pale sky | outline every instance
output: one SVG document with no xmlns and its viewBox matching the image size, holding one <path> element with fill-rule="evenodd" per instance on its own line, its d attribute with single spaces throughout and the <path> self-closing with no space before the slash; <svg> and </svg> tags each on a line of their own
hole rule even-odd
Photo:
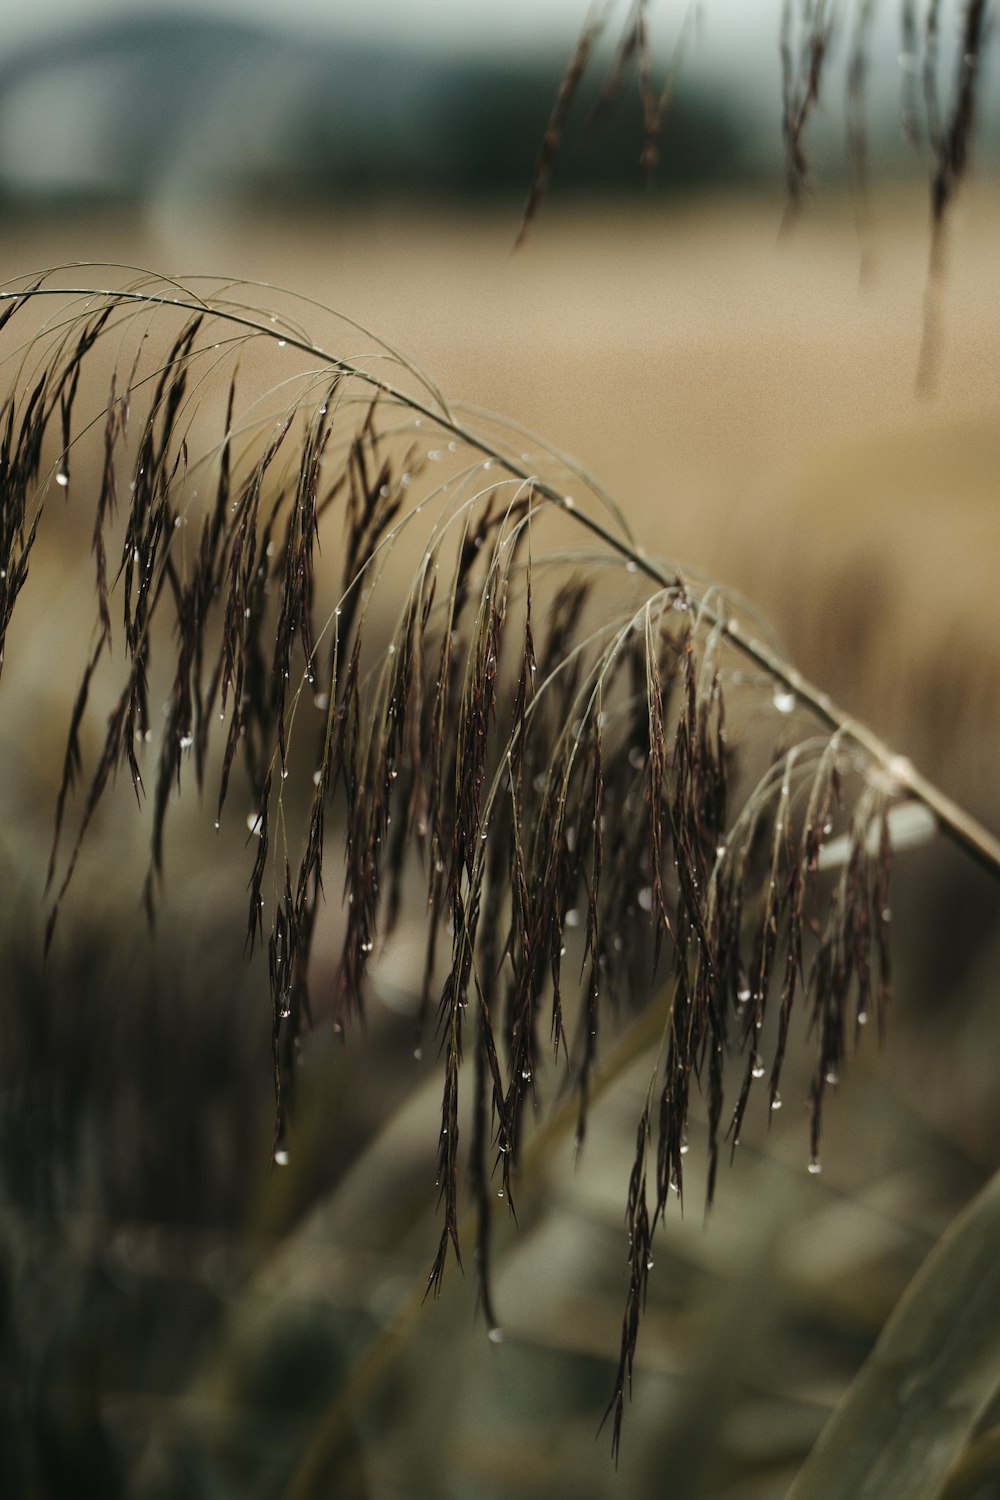
<svg viewBox="0 0 1000 1500">
<path fill-rule="evenodd" d="M 29 7 L 16 0 L 0 0 L 0 49 L 23 42 L 50 27 L 79 24 L 86 17 L 147 14 L 191 13 L 251 18 L 290 27 L 340 31 L 433 46 L 536 48 L 541 42 L 571 48 L 588 10 L 587 0 L 367 0 L 289 0 L 277 15 L 275 0 L 33 0 Z M 702 33 L 697 50 L 730 55 L 756 43 L 768 54 L 776 53 L 780 0 L 702 0 Z M 684 9 L 674 0 L 654 0 L 649 13 L 653 27 L 672 37 Z M 609 29 L 613 36 L 617 15 L 624 20 L 628 0 L 618 0 L 612 11 Z"/>
</svg>

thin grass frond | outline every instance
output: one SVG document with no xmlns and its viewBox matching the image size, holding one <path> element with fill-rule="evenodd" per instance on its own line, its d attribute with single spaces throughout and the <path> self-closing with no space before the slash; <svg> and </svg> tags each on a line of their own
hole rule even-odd
<svg viewBox="0 0 1000 1500">
<path fill-rule="evenodd" d="M 882 1030 L 890 986 L 888 890 L 895 814 L 917 804 L 994 875 L 1000 874 L 998 842 L 794 670 L 740 600 L 639 550 L 604 492 L 543 453 L 524 454 L 522 433 L 500 440 L 443 401 L 419 371 L 333 355 L 304 335 L 297 314 L 260 311 L 229 287 L 141 281 L 109 291 L 64 287 L 55 274 L 6 293 L 9 330 L 51 298 L 59 310 L 11 358 L 0 476 L 1 623 L 8 623 L 52 488 L 93 511 L 95 619 L 67 732 L 50 867 L 49 944 L 89 834 L 119 771 L 150 806 L 149 918 L 170 863 L 169 829 L 179 787 L 208 787 L 215 818 L 246 822 L 247 948 L 267 948 L 275 1102 L 274 1162 L 293 1151 L 294 1064 L 302 1034 L 321 1013 L 342 1031 L 363 1018 L 371 973 L 402 910 L 422 909 L 426 935 L 419 1045 L 436 1042 L 442 1087 L 436 1158 L 441 1230 L 426 1289 L 437 1292 L 451 1256 L 460 1261 L 465 1198 L 472 1196 L 480 1304 L 490 1328 L 497 1326 L 490 1276 L 491 1221 L 499 1199 L 510 1214 L 546 1094 L 570 1087 L 581 1146 L 602 1049 L 620 1024 L 649 1005 L 660 976 L 673 994 L 639 1127 L 627 1194 L 629 1277 L 618 1376 L 609 1412 L 617 1451 L 657 1226 L 682 1188 L 692 1094 L 707 1099 L 709 1202 L 724 1139 L 736 1146 L 758 1082 L 764 1111 L 778 1109 L 783 1062 L 800 1012 L 815 1051 L 808 1161 L 818 1171 L 823 1108 L 870 1016 Z M 91 766 L 84 765 L 82 726 L 103 703 L 106 719 Z M 318 928 L 331 928 L 338 961 L 325 976 L 312 957 Z M 279 382 L 271 386 L 250 357 L 261 340 Z"/>
</svg>

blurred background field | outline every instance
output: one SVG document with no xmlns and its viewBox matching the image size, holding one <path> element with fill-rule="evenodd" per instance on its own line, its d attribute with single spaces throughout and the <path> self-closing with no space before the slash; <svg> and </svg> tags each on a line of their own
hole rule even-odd
<svg viewBox="0 0 1000 1500">
<path fill-rule="evenodd" d="M 450 1271 L 440 1303 L 420 1303 L 434 1245 L 437 1077 L 432 1048 L 417 1062 L 407 999 L 419 974 L 419 912 L 377 960 L 367 1028 L 342 1042 L 323 1027 L 306 1041 L 289 1166 L 271 1170 L 270 1018 L 263 965 L 244 960 L 243 830 L 212 831 L 212 804 L 186 789 L 169 845 L 164 909 L 151 937 L 139 909 L 148 829 L 123 792 L 100 822 L 43 967 L 44 872 L 66 727 L 93 613 L 87 522 L 51 510 L 4 663 L 0 1079 L 0 1451 L 12 1496 L 279 1496 L 321 1448 L 331 1465 L 319 1493 L 388 1499 L 532 1496 L 779 1497 L 935 1236 L 997 1164 L 999 893 L 940 841 L 899 860 L 894 881 L 896 1000 L 884 1048 L 868 1035 L 828 1111 L 822 1176 L 806 1174 L 808 1061 L 802 1047 L 769 1130 L 760 1108 L 707 1224 L 702 1224 L 697 1133 L 685 1203 L 660 1236 L 618 1473 L 596 1428 L 611 1391 L 626 1284 L 623 1214 L 635 1126 L 653 1055 L 624 1067 L 594 1113 L 582 1161 L 574 1162 L 570 1124 L 525 1168 L 517 1229 L 502 1229 L 497 1250 L 498 1345 L 475 1317 L 473 1277 Z M 0 65 L 1 276 L 87 259 L 269 281 L 332 305 L 410 353 L 450 396 L 503 413 L 579 459 L 618 499 L 651 552 L 692 562 L 753 599 L 803 669 L 996 830 L 1000 825 L 1000 592 L 1000 308 L 995 293 L 998 190 L 992 105 L 948 234 L 935 394 L 915 393 L 929 254 L 926 164 L 896 146 L 898 63 L 891 47 L 873 101 L 872 215 L 860 234 L 842 167 L 840 105 L 833 87 L 817 131 L 817 193 L 784 233 L 774 78 L 747 71 L 723 88 L 694 48 L 677 112 L 677 160 L 652 193 L 634 187 L 635 109 L 590 148 L 579 132 L 527 245 L 510 254 L 536 148 L 567 51 L 521 36 L 516 72 L 431 42 L 313 39 L 306 28 L 282 44 L 253 26 L 134 25 L 117 15 L 89 29 L 58 20 Z M 55 123 L 32 177 L 22 141 L 44 116 Z M 561 1103 L 554 1071 L 540 1082 L 540 1130 Z M 997 1481 L 957 1475 L 953 1495 L 994 1495 Z M 194 66 L 243 61 L 213 90 Z M 773 61 L 777 6 L 754 43 Z M 485 169 L 482 152 L 503 135 L 510 154 Z M 254 106 L 262 69 L 274 116 Z"/>
</svg>

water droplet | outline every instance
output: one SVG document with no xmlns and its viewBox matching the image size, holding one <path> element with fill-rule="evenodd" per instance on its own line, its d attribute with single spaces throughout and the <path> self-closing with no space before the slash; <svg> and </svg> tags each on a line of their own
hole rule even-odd
<svg viewBox="0 0 1000 1500">
<path fill-rule="evenodd" d="M 502 1200 L 506 1194 L 502 1188 L 497 1191 L 497 1197 Z"/>
<path fill-rule="evenodd" d="M 260 836 L 263 830 L 262 820 L 259 814 L 251 812 L 246 819 L 248 829 L 252 835 Z"/>
<path fill-rule="evenodd" d="M 531 1082 L 532 1074 L 530 1068 L 522 1068 L 521 1073 L 522 1082 Z"/>
<path fill-rule="evenodd" d="M 395 655 L 396 647 L 395 642 L 390 641 L 387 648 L 387 652 L 389 656 Z"/>
<path fill-rule="evenodd" d="M 321 692 L 314 695 L 314 706 L 321 711 L 325 711 L 329 705 L 329 695 L 325 692 Z"/>
<path fill-rule="evenodd" d="M 411 480 L 411 474 L 407 471 L 403 471 L 400 482 L 402 487 L 405 488 L 409 487 Z"/>
<path fill-rule="evenodd" d="M 907 757 L 900 755 L 894 755 L 888 760 L 886 768 L 891 778 L 904 785 L 908 785 L 914 774 L 914 768 L 912 763 Z"/>
<path fill-rule="evenodd" d="M 67 472 L 61 469 L 55 476 L 56 483 L 62 487 L 67 487 L 69 483 L 69 476 Z"/>
<path fill-rule="evenodd" d="M 651 1256 L 647 1256 L 646 1263 L 646 1268 L 647 1272 L 652 1270 L 654 1267 L 654 1262 Z"/>
<path fill-rule="evenodd" d="M 828 1085 L 835 1086 L 839 1085 L 839 1071 L 835 1068 L 831 1068 L 826 1071 L 824 1077 L 825 1081 Z"/>
<path fill-rule="evenodd" d="M 313 774 L 312 780 L 314 785 L 318 787 L 321 783 L 323 778 L 322 770 L 318 769 Z"/>
<path fill-rule="evenodd" d="M 633 574 L 638 571 L 638 566 L 635 560 L 629 559 L 626 565 L 626 571 Z"/>
<path fill-rule="evenodd" d="M 563 500 L 563 504 L 565 509 L 572 512 L 576 509 L 576 501 L 572 496 L 566 495 Z"/>
<path fill-rule="evenodd" d="M 633 746 L 629 751 L 628 758 L 630 766 L 634 769 L 642 769 L 645 767 L 647 758 L 646 754 L 639 746 Z"/>
<path fill-rule="evenodd" d="M 188 750 L 194 745 L 194 736 L 188 733 L 181 736 L 179 742 L 179 747 L 183 750 Z"/>
<path fill-rule="evenodd" d="M 278 1014 L 280 1019 L 284 1020 L 289 1018 L 291 1014 L 291 1005 L 290 992 L 287 991 L 282 994 L 280 1002 Z"/>
<path fill-rule="evenodd" d="M 689 1143 L 685 1140 L 681 1142 L 679 1149 L 681 1155 L 687 1155 L 690 1149 Z"/>
<path fill-rule="evenodd" d="M 751 1069 L 751 1076 L 756 1079 L 762 1078 L 765 1074 L 766 1069 L 762 1061 L 758 1059 L 753 1062 Z"/>
<path fill-rule="evenodd" d="M 494 1325 L 488 1329 L 488 1339 L 495 1344 L 501 1344 L 504 1340 L 504 1332 L 501 1327 Z"/>
<path fill-rule="evenodd" d="M 820 1160 L 815 1156 L 810 1158 L 807 1169 L 810 1174 L 817 1175 L 821 1173 L 822 1169 Z"/>
<path fill-rule="evenodd" d="M 431 449 L 428 453 L 428 459 L 431 461 L 438 461 L 441 456 L 441 451 L 438 449 Z"/>
<path fill-rule="evenodd" d="M 784 686 L 778 686 L 775 690 L 773 697 L 773 703 L 776 710 L 781 713 L 786 714 L 793 712 L 796 706 L 796 698 L 794 693 Z"/>
<path fill-rule="evenodd" d="M 273 1154 L 273 1160 L 276 1166 L 286 1166 L 289 1161 L 289 1153 L 287 1149 L 284 1145 L 280 1144 L 275 1147 Z"/>
<path fill-rule="evenodd" d="M 639 892 L 637 900 L 640 907 L 647 912 L 651 912 L 653 905 L 653 895 L 652 888 L 647 886 L 642 888 Z"/>
<path fill-rule="evenodd" d="M 772 1099 L 770 1105 L 771 1110 L 774 1111 L 779 1110 L 782 1106 L 782 1100 L 780 1094 L 776 1094 Z"/>
<path fill-rule="evenodd" d="M 219 831 L 221 824 L 220 820 L 216 819 L 214 822 L 215 831 Z"/>
<path fill-rule="evenodd" d="M 580 911 L 574 907 L 566 911 L 564 921 L 566 926 L 570 928 L 575 928 L 580 925 L 581 917 Z"/>
<path fill-rule="evenodd" d="M 862 1009 L 858 1011 L 857 1018 L 857 1023 L 859 1026 L 863 1026 L 867 1025 L 868 1019 L 868 1014 L 866 1010 Z"/>
<path fill-rule="evenodd" d="M 277 346 L 280 348 L 286 346 L 286 339 L 277 339 Z"/>
<path fill-rule="evenodd" d="M 414 1059 L 419 1062 L 423 1060 L 423 1051 L 422 1046 L 418 1044 L 415 1047 L 413 1053 Z"/>
</svg>

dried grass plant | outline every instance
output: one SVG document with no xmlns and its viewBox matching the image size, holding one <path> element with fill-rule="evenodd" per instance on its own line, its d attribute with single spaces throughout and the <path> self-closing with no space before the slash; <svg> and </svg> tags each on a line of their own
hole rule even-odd
<svg viewBox="0 0 1000 1500">
<path fill-rule="evenodd" d="M 320 1015 L 345 1034 L 364 1019 L 367 973 L 404 910 L 421 910 L 425 937 L 415 1049 L 437 1053 L 441 1095 L 436 1167 L 441 1228 L 425 1291 L 434 1293 L 473 1239 L 480 1308 L 497 1338 L 490 1254 L 496 1214 L 515 1214 L 524 1161 L 546 1141 L 539 1108 L 550 1094 L 583 1149 L 591 1099 L 612 1073 L 646 1049 L 654 1056 L 624 1195 L 628 1276 L 618 1367 L 606 1414 L 617 1454 L 658 1226 L 685 1189 L 689 1107 L 696 1092 L 706 1099 L 709 1203 L 722 1155 L 734 1153 L 755 1094 L 777 1111 L 788 1047 L 813 1049 L 806 1165 L 819 1172 L 823 1111 L 861 1034 L 885 1029 L 891 975 L 889 885 L 894 849 L 938 829 L 994 877 L 1000 876 L 1000 842 L 797 671 L 747 601 L 637 546 L 620 509 L 598 483 L 530 435 L 448 401 L 415 366 L 347 321 L 271 289 L 108 273 L 97 286 L 64 268 L 3 291 L 6 393 L 0 417 L 0 649 L 26 580 L 45 511 L 65 502 L 92 526 L 94 621 L 69 722 L 50 861 L 49 945 L 104 799 L 121 779 L 151 811 L 146 910 L 154 921 L 177 791 L 192 782 L 211 800 L 211 819 L 246 824 L 247 948 L 267 948 L 275 1103 L 273 1162 L 294 1152 L 295 1062 L 303 1033 Z M 929 1264 L 804 1476 L 797 1495 L 933 1494 L 994 1393 L 1000 1361 L 1000 1284 L 991 1255 L 1000 1209 L 994 1184 Z M 333 987 L 317 992 L 311 955 L 322 928 L 332 928 L 339 958 Z M 320 1434 L 291 1493 L 320 1493 L 326 1439 Z M 104 723 L 88 756 L 96 703 Z"/>
<path fill-rule="evenodd" d="M 934 389 L 940 346 L 940 284 L 945 269 L 947 217 L 970 165 L 986 47 L 990 34 L 987 0 L 957 0 L 953 7 L 936 0 L 899 0 L 900 128 L 912 151 L 925 153 L 928 165 L 931 245 L 916 387 L 926 394 Z M 862 275 L 868 273 L 866 231 L 870 217 L 868 177 L 868 85 L 877 0 L 782 0 L 779 42 L 782 108 L 781 124 L 787 196 L 786 228 L 800 211 L 811 184 L 808 134 L 822 96 L 831 58 L 841 49 L 847 61 L 843 102 L 848 172 L 862 252 Z M 597 105 L 590 112 L 588 124 L 595 127 L 621 93 L 630 70 L 634 74 L 640 100 L 643 131 L 638 163 L 641 177 L 648 178 L 658 167 L 678 71 L 702 7 L 694 0 L 685 8 L 662 82 L 657 85 L 650 0 L 594 0 L 560 84 L 538 154 L 515 245 L 523 245 L 546 196 L 573 105 L 613 17 L 625 11 L 620 34 Z M 951 72 L 950 87 L 941 74 Z"/>
</svg>

